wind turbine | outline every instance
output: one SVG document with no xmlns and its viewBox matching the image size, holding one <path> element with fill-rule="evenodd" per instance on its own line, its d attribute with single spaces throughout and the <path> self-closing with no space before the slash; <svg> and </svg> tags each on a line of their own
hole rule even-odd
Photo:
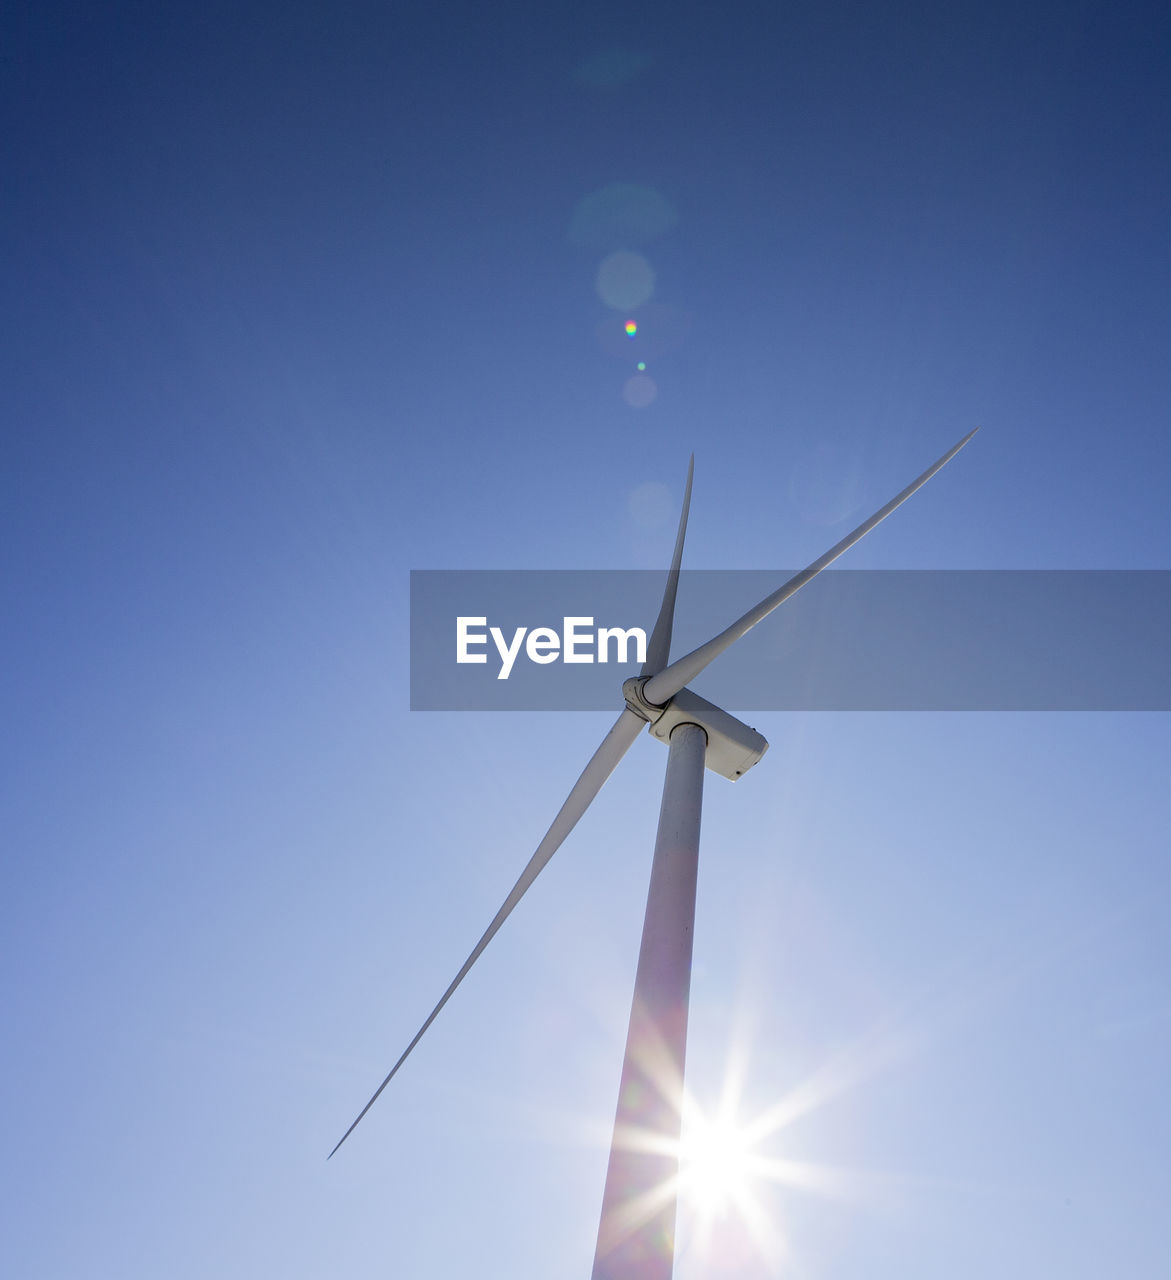
<svg viewBox="0 0 1171 1280">
<path fill-rule="evenodd" d="M 573 829 L 643 727 L 670 746 L 592 1276 L 592 1280 L 670 1280 L 673 1264 L 676 1192 L 704 768 L 735 781 L 763 757 L 768 745 L 760 733 L 684 687 L 719 655 L 875 527 L 937 473 L 975 436 L 977 427 L 863 523 L 716 636 L 675 662 L 669 661 L 675 603 L 692 488 L 694 455 L 690 461 L 675 545 L 662 602 L 639 676 L 623 682 L 625 707 L 580 776 L 511 892 L 426 1020 L 333 1150 L 332 1157 L 374 1104 L 546 864 Z"/>
</svg>

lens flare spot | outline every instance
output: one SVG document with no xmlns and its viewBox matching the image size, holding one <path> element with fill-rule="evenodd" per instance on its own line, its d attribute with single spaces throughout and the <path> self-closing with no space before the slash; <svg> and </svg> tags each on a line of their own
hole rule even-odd
<svg viewBox="0 0 1171 1280">
<path fill-rule="evenodd" d="M 624 250 L 610 254 L 601 262 L 596 277 L 595 286 L 599 296 L 606 305 L 618 311 L 630 311 L 648 302 L 655 292 L 655 272 L 644 256 L 632 251 Z"/>
<path fill-rule="evenodd" d="M 674 519 L 674 499 L 670 490 L 660 482 L 648 481 L 635 488 L 627 498 L 628 511 L 636 523 L 644 528 L 655 529 L 667 526 Z"/>
<path fill-rule="evenodd" d="M 639 361 L 636 367 L 639 372 L 645 372 L 646 368 L 646 363 L 643 361 Z"/>
<path fill-rule="evenodd" d="M 637 248 L 671 230 L 679 222 L 678 212 L 670 202 L 654 188 L 639 184 L 615 183 L 596 191 L 581 200 L 575 208 L 569 230 L 569 239 L 574 244 L 607 252 L 623 248 Z"/>
<path fill-rule="evenodd" d="M 652 65 L 653 57 L 621 47 L 601 52 L 583 61 L 574 72 L 574 79 L 593 90 L 613 91 L 621 88 L 635 79 Z"/>
<path fill-rule="evenodd" d="M 624 328 L 626 334 L 630 339 L 637 335 L 638 328 L 637 323 L 632 319 L 626 321 Z"/>
<path fill-rule="evenodd" d="M 630 407 L 640 409 L 648 407 L 656 398 L 658 388 L 654 380 L 648 375 L 644 373 L 637 373 L 626 380 L 623 390 L 623 398 Z"/>
</svg>

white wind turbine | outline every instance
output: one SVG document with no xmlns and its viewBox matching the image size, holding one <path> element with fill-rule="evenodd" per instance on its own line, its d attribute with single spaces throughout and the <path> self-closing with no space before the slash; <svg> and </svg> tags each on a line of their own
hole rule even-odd
<svg viewBox="0 0 1171 1280">
<path fill-rule="evenodd" d="M 644 725 L 670 747 L 592 1276 L 592 1280 L 671 1280 L 673 1246 L 703 777 L 705 767 L 735 781 L 761 759 L 769 744 L 753 729 L 685 688 L 709 663 L 876 526 L 939 471 L 977 433 L 974 429 L 871 517 L 714 638 L 671 664 L 669 655 L 676 595 L 691 494 L 694 457 L 689 466 L 678 532 L 661 608 L 649 641 L 640 675 L 623 683 L 625 708 L 590 760 L 509 895 L 426 1020 L 329 1156 L 339 1149 L 390 1082 L 498 930 L 577 823 Z"/>
</svg>

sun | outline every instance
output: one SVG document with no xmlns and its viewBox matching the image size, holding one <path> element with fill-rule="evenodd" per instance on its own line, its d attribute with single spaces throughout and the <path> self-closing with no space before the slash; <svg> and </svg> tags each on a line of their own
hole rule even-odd
<svg viewBox="0 0 1171 1280">
<path fill-rule="evenodd" d="M 692 1113 L 680 1143 L 679 1189 L 690 1201 L 701 1218 L 712 1219 L 731 1211 L 744 1212 L 751 1200 L 755 1159 L 749 1134 L 729 1116 L 707 1117 Z"/>
</svg>

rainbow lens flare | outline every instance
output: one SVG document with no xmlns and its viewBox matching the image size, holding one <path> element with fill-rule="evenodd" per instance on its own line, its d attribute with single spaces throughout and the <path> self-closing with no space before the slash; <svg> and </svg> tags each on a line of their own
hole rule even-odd
<svg viewBox="0 0 1171 1280">
<path fill-rule="evenodd" d="M 637 333 L 638 327 L 636 322 L 632 319 L 626 321 L 624 328 L 627 336 L 633 338 Z"/>
</svg>

